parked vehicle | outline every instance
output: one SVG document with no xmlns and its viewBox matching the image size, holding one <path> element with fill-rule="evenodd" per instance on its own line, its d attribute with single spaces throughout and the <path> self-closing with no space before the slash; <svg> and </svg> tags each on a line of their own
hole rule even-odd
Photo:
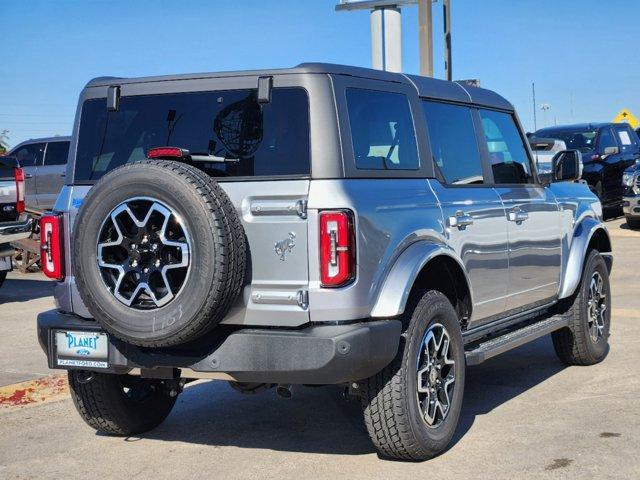
<svg viewBox="0 0 640 480">
<path fill-rule="evenodd" d="M 640 228 L 640 163 L 637 162 L 626 170 L 623 175 L 624 196 L 623 197 L 623 210 L 628 226 L 635 229 Z"/>
<path fill-rule="evenodd" d="M 9 156 L 0 156 L 0 288 L 4 282 L 8 272 L 12 270 L 12 257 L 16 251 L 10 243 L 29 237 L 33 221 L 24 214 L 25 185 L 24 172 L 19 166 L 16 158 Z"/>
<path fill-rule="evenodd" d="M 337 65 L 303 64 L 291 69 L 141 78 L 103 78 L 90 81 L 81 94 L 67 182 L 52 214 L 42 217 L 44 272 L 56 280 L 57 309 L 38 315 L 38 335 L 51 368 L 68 370 L 72 397 L 82 418 L 97 431 L 126 436 L 154 428 L 169 414 L 185 382 L 200 378 L 227 380 L 238 392 L 253 393 L 278 385 L 278 391 L 290 395 L 290 385 L 340 384 L 361 398 L 366 426 L 378 451 L 386 457 L 419 460 L 435 456 L 448 446 L 459 421 L 467 367 L 551 332 L 558 357 L 567 364 L 591 365 L 606 357 L 611 316 L 609 275 L 612 265 L 611 245 L 598 200 L 584 184 L 572 183 L 579 175 L 579 154 L 574 150 L 559 152 L 553 162 L 554 184 L 539 183 L 531 154 L 512 105 L 494 92 L 429 78 Z"/>
<path fill-rule="evenodd" d="M 592 123 L 584 124 L 557 126 L 540 129 L 534 133 L 533 140 L 544 138 L 554 138 L 564 141 L 568 149 L 576 149 L 581 152 L 584 166 L 582 177 L 589 185 L 605 207 L 621 207 L 623 190 L 621 181 L 624 170 L 640 158 L 640 140 L 634 130 L 626 123 Z"/>
<path fill-rule="evenodd" d="M 554 139 L 535 138 L 528 141 L 534 157 L 534 161 L 539 179 L 544 182 L 544 181 L 552 181 L 553 160 L 557 153 L 567 150 L 566 144 L 562 140 Z M 582 160 L 581 165 L 580 176 L 582 173 Z"/>
<path fill-rule="evenodd" d="M 10 151 L 9 155 L 15 156 L 25 172 L 25 179 L 27 191 L 26 204 L 28 209 L 38 212 L 52 209 L 64 183 L 66 172 L 66 167 L 70 141 L 70 137 L 52 137 L 46 138 L 33 139 L 20 143 Z"/>
</svg>

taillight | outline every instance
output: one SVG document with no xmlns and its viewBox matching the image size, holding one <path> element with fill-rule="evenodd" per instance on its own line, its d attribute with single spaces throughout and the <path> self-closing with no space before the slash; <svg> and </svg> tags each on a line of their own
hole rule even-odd
<svg viewBox="0 0 640 480">
<path fill-rule="evenodd" d="M 16 209 L 17 213 L 22 213 L 25 209 L 25 179 L 24 170 L 21 168 L 14 168 L 14 176 L 16 187 Z"/>
<path fill-rule="evenodd" d="M 40 222 L 41 250 L 41 262 L 43 273 L 48 277 L 61 281 L 64 277 L 64 263 L 62 235 L 63 221 L 62 215 L 56 214 L 49 214 L 41 217 Z"/>
<path fill-rule="evenodd" d="M 175 147 L 158 147 L 152 148 L 147 152 L 147 158 L 181 158 L 185 157 L 189 155 L 189 151 L 187 150 Z"/>
<path fill-rule="evenodd" d="M 320 222 L 320 274 L 322 287 L 336 287 L 343 286 L 352 281 L 355 277 L 356 266 L 354 225 L 351 212 L 344 210 L 337 211 L 322 211 L 319 216 Z"/>
</svg>

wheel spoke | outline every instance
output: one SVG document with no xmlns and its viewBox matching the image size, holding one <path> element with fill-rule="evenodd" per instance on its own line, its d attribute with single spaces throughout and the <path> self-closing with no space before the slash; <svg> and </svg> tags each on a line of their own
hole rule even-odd
<svg viewBox="0 0 640 480">
<path fill-rule="evenodd" d="M 177 214 L 159 201 L 142 197 L 129 200 L 117 206 L 104 221 L 99 238 L 106 239 L 97 243 L 98 266 L 103 271 L 117 271 L 117 275 L 103 273 L 103 279 L 114 296 L 125 305 L 135 308 L 159 308 L 170 302 L 184 285 L 190 266 L 190 241 L 185 226 Z M 177 276 L 168 275 L 169 270 L 185 269 L 184 273 Z M 113 240 L 114 232 L 117 237 Z"/>
</svg>

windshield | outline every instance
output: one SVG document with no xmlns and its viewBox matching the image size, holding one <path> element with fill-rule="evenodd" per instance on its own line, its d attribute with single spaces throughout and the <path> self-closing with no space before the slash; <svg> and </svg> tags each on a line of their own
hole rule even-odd
<svg viewBox="0 0 640 480">
<path fill-rule="evenodd" d="M 552 138 L 564 141 L 567 149 L 576 149 L 584 153 L 594 149 L 595 147 L 597 132 L 596 130 L 552 130 L 537 131 L 529 141 L 534 141 L 543 138 Z"/>
<path fill-rule="evenodd" d="M 75 169 L 75 181 L 92 183 L 114 168 L 129 163 L 144 159 L 151 148 L 166 146 L 188 149 L 191 154 L 218 157 L 231 160 L 229 162 L 197 163 L 209 174 L 215 176 L 275 176 L 306 175 L 310 174 L 309 109 L 306 91 L 300 88 L 273 88 L 271 103 L 258 104 L 256 90 L 242 90 L 184 93 L 121 97 L 118 111 L 107 112 L 106 99 L 86 100 L 82 109 Z"/>
</svg>

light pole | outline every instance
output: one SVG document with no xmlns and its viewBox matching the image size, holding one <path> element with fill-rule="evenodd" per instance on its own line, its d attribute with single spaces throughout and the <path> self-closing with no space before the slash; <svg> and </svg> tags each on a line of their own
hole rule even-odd
<svg viewBox="0 0 640 480">
<path fill-rule="evenodd" d="M 371 10 L 372 67 L 378 69 L 398 72 L 402 71 L 401 32 L 401 6 L 419 4 L 418 16 L 419 22 L 419 40 L 420 74 L 433 77 L 432 4 L 438 0 L 341 0 L 334 9 L 338 11 Z M 451 57 L 450 0 L 443 0 L 445 59 L 445 73 L 448 80 L 452 79 Z"/>
</svg>

